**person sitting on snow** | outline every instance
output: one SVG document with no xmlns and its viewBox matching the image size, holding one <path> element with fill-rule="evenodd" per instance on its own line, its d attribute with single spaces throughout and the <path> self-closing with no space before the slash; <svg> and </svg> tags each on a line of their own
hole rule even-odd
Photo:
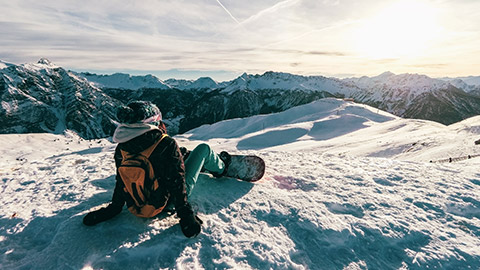
<svg viewBox="0 0 480 270">
<path fill-rule="evenodd" d="M 116 183 L 111 202 L 108 206 L 89 213 L 83 218 L 83 223 L 89 227 L 112 218 L 121 212 L 125 204 L 132 213 L 140 217 L 153 217 L 170 208 L 174 207 L 180 222 L 181 229 L 186 237 L 195 237 L 200 233 L 202 222 L 194 212 L 188 201 L 200 172 L 204 169 L 219 177 L 225 173 L 230 161 L 230 155 L 226 152 L 222 152 L 218 155 L 206 144 L 200 144 L 191 152 L 185 160 L 175 140 L 167 135 L 165 126 L 162 121 L 161 112 L 155 104 L 145 101 L 135 101 L 117 110 L 117 117 L 121 124 L 116 129 L 112 140 L 118 144 L 115 150 L 114 158 L 117 170 L 116 177 Z M 138 168 L 135 162 L 150 164 L 154 181 L 146 180 L 148 176 L 138 178 Z M 129 182 L 132 177 L 141 179 L 141 183 L 135 182 Z M 147 161 L 137 161 L 139 156 L 146 157 Z M 144 173 L 148 175 L 151 170 L 147 168 Z M 130 169 L 135 166 L 137 170 Z"/>
</svg>

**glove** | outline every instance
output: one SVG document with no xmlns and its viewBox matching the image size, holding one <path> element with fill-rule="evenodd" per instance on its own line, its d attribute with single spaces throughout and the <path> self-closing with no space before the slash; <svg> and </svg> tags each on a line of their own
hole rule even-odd
<svg viewBox="0 0 480 270">
<path fill-rule="evenodd" d="M 194 237 L 196 237 L 201 231 L 201 226 L 203 222 L 198 216 L 194 214 L 189 204 L 187 204 L 187 205 L 178 210 L 177 213 L 180 219 L 180 223 L 181 229 L 184 235 L 189 238 Z"/>
<path fill-rule="evenodd" d="M 186 237 L 190 238 L 195 237 L 201 232 L 201 226 L 204 222 L 196 215 L 191 215 L 189 216 L 180 220 L 180 224 L 182 231 Z"/>
<path fill-rule="evenodd" d="M 83 218 L 83 224 L 84 224 L 88 226 L 93 226 L 103 221 L 98 213 L 98 211 L 94 211 L 89 213 Z"/>
<path fill-rule="evenodd" d="M 112 204 L 108 206 L 100 209 L 89 213 L 83 218 L 83 223 L 88 226 L 92 226 L 112 218 L 121 212 L 122 208 L 123 207 L 118 205 Z"/>
</svg>

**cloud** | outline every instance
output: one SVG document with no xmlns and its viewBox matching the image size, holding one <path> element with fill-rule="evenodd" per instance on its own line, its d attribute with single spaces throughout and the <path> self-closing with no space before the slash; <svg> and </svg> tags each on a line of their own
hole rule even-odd
<svg viewBox="0 0 480 270">
<path fill-rule="evenodd" d="M 430 68 L 437 69 L 444 68 L 448 66 L 448 64 L 442 63 L 428 63 L 426 64 L 419 64 L 409 65 L 409 66 L 417 68 L 425 68 L 432 69 Z"/>
<path fill-rule="evenodd" d="M 339 52 L 332 52 L 324 51 L 326 52 L 318 51 L 309 51 L 305 52 L 300 52 L 307 55 L 317 55 L 334 56 L 347 56 L 347 53 Z"/>
<path fill-rule="evenodd" d="M 462 0 L 457 8 L 454 1 L 445 1 L 438 5 L 446 14 L 444 22 L 448 22 L 454 18 L 462 18 L 444 29 L 444 40 L 419 59 L 393 59 L 369 60 L 354 52 L 354 41 L 350 38 L 357 24 L 393 0 L 382 1 L 328 0 L 265 0 L 257 1 L 197 0 L 145 0 L 141 1 L 125 0 L 119 2 L 98 0 L 66 1 L 0 0 L 4 16 L 0 20 L 0 59 L 14 63 L 35 62 L 42 57 L 51 58 L 56 64 L 71 68 L 105 70 L 119 69 L 132 70 L 227 70 L 233 73 L 272 70 L 322 74 L 326 72 L 356 74 L 375 72 L 379 74 L 394 64 L 398 72 L 408 72 L 409 68 L 428 69 L 428 64 L 421 67 L 421 63 L 446 63 L 442 70 L 478 62 L 479 28 L 480 2 Z"/>
</svg>

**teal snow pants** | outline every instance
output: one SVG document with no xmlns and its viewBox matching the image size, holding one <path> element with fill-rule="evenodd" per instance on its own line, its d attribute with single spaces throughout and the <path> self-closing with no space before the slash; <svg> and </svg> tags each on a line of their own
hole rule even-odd
<svg viewBox="0 0 480 270">
<path fill-rule="evenodd" d="M 203 143 L 199 144 L 194 150 L 193 149 L 185 161 L 185 174 L 187 197 L 190 196 L 198 178 L 199 174 L 204 167 L 208 172 L 218 173 L 222 173 L 224 169 L 224 163 L 219 157 L 211 148 L 208 144 Z"/>
</svg>

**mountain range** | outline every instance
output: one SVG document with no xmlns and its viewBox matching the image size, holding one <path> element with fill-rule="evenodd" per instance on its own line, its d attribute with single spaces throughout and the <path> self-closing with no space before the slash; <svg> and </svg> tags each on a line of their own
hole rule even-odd
<svg viewBox="0 0 480 270">
<path fill-rule="evenodd" d="M 276 72 L 267 72 L 261 75 L 244 74 L 231 81 L 219 82 L 207 77 L 200 78 L 196 80 L 183 80 L 171 79 L 163 81 L 153 75 L 139 76 L 118 73 L 111 75 L 100 75 L 70 71 L 55 65 L 46 59 L 41 59 L 38 63 L 17 65 L 0 61 L 0 94 L 2 101 L 0 112 L 0 133 L 61 132 L 67 129 L 74 131 L 84 138 L 91 139 L 111 136 L 116 124 L 115 108 L 135 99 L 149 100 L 157 104 L 162 110 L 169 132 L 173 134 L 182 133 L 205 124 L 211 124 L 222 120 L 278 112 L 326 97 L 345 98 L 360 103 L 366 104 L 404 118 L 426 119 L 448 125 L 476 115 L 480 115 L 480 77 L 450 78 L 437 79 L 417 74 L 396 74 L 386 72 L 378 76 L 340 79 L 321 76 L 305 76 Z"/>
</svg>

